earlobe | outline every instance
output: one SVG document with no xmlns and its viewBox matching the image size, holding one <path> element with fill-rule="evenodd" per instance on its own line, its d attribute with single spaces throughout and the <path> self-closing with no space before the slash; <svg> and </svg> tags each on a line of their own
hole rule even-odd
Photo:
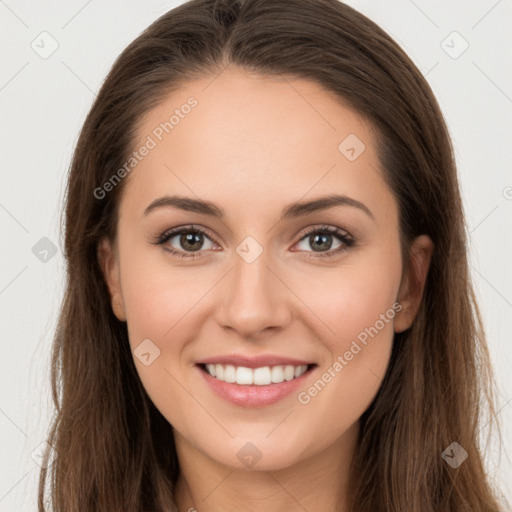
<svg viewBox="0 0 512 512">
<path fill-rule="evenodd" d="M 115 315 L 120 321 L 126 321 L 125 309 L 121 291 L 119 267 L 118 260 L 115 249 L 113 248 L 111 242 L 105 238 L 100 241 L 98 245 L 98 260 L 106 283 L 109 290 L 112 308 Z"/>
<path fill-rule="evenodd" d="M 402 308 L 395 318 L 394 327 L 395 332 L 401 332 L 410 328 L 417 313 L 422 299 L 431 259 L 434 248 L 434 244 L 428 235 L 421 235 L 415 239 L 410 248 L 410 266 L 405 270 L 399 291 L 397 301 L 401 304 Z"/>
</svg>

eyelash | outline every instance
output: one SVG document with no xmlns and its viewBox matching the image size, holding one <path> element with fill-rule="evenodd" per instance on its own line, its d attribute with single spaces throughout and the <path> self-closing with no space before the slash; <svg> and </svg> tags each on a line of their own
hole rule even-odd
<svg viewBox="0 0 512 512">
<path fill-rule="evenodd" d="M 323 225 L 306 232 L 300 239 L 298 243 L 308 237 L 315 234 L 320 234 L 335 235 L 343 245 L 336 249 L 323 252 L 318 252 L 316 256 L 307 256 L 314 258 L 329 258 L 337 255 L 353 246 L 355 242 L 354 238 L 346 232 L 331 226 Z M 151 244 L 159 246 L 164 246 L 171 238 L 184 233 L 199 233 L 211 239 L 207 232 L 201 228 L 191 225 L 172 229 L 164 232 Z M 163 247 L 163 249 L 175 257 L 184 258 L 192 258 L 201 257 L 201 251 L 191 253 Z"/>
</svg>

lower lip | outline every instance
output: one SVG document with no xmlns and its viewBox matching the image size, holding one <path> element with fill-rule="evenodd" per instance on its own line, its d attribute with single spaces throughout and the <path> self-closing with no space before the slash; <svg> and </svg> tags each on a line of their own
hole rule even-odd
<svg viewBox="0 0 512 512">
<path fill-rule="evenodd" d="M 229 383 L 212 377 L 209 373 L 198 366 L 198 369 L 209 386 L 216 393 L 222 398 L 236 405 L 248 407 L 254 407 L 270 405 L 276 403 L 292 393 L 300 387 L 309 376 L 315 367 L 309 369 L 299 377 L 295 378 L 290 381 L 261 386 L 257 385 L 241 385 L 234 383 Z"/>
</svg>

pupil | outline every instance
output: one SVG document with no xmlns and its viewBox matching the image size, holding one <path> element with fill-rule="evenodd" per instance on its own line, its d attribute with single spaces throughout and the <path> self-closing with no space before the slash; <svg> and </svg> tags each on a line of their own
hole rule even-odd
<svg viewBox="0 0 512 512">
<path fill-rule="evenodd" d="M 314 250 L 316 251 L 315 247 L 315 243 L 320 240 L 320 245 L 322 245 L 325 247 L 320 247 L 320 249 L 330 249 L 332 243 L 328 243 L 333 241 L 331 240 L 330 239 L 330 235 L 322 234 L 316 234 L 311 236 L 313 241 L 311 244 Z"/>
</svg>

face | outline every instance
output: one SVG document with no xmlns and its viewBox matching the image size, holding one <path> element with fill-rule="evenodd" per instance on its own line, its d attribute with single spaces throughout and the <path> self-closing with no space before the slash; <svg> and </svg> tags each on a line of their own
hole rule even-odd
<svg viewBox="0 0 512 512">
<path fill-rule="evenodd" d="M 384 181 L 374 146 L 375 134 L 371 126 L 316 83 L 301 79 L 279 79 L 230 68 L 217 77 L 194 80 L 173 93 L 141 121 L 134 152 L 146 144 L 147 150 L 127 177 L 120 203 L 116 244 L 105 241 L 99 251 L 116 316 L 127 323 L 130 343 L 139 377 L 153 402 L 175 430 L 176 438 L 204 457 L 230 467 L 249 467 L 258 458 L 258 469 L 284 469 L 342 444 L 357 431 L 359 418 L 376 395 L 389 362 L 394 332 L 408 328 L 416 311 L 428 262 L 428 241 L 424 236 L 416 241 L 413 259 L 417 256 L 416 274 L 410 276 L 401 261 L 397 200 Z"/>
</svg>

